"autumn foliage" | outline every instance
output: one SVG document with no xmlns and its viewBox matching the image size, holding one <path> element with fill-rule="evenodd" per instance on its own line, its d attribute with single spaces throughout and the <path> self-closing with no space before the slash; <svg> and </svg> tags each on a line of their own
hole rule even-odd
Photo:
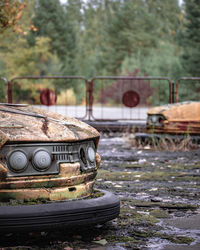
<svg viewBox="0 0 200 250">
<path fill-rule="evenodd" d="M 21 17 L 23 10 L 26 6 L 26 4 L 24 3 L 20 3 L 19 1 L 11 0 L 2 0 L 4 1 L 0 1 L 0 32 L 2 33 L 5 29 L 12 28 L 14 32 L 22 32 L 22 31 L 19 25 L 19 21 Z"/>
</svg>

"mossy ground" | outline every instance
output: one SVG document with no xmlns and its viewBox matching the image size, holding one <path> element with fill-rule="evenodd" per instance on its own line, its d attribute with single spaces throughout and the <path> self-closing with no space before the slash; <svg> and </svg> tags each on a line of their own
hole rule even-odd
<svg viewBox="0 0 200 250">
<path fill-rule="evenodd" d="M 148 243 L 158 239 L 160 242 L 191 245 L 196 239 L 196 235 L 187 233 L 182 230 L 176 230 L 163 224 L 166 220 L 178 217 L 190 216 L 199 211 L 200 189 L 200 177 L 199 173 L 200 161 L 200 157 L 194 157 L 189 154 L 178 154 L 177 156 L 171 153 L 164 154 L 143 152 L 136 150 L 129 149 L 123 145 L 107 144 L 102 145 L 100 143 L 100 153 L 102 156 L 102 162 L 97 177 L 95 188 L 105 189 L 113 192 L 120 196 L 121 202 L 121 212 L 119 217 L 108 223 L 90 228 L 85 228 L 65 229 L 56 231 L 18 234 L 8 234 L 0 237 L 0 247 L 12 249 L 15 246 L 27 246 L 34 249 L 94 249 L 101 246 L 101 249 L 148 249 Z M 128 159 L 126 159 L 126 153 L 128 153 Z"/>
</svg>

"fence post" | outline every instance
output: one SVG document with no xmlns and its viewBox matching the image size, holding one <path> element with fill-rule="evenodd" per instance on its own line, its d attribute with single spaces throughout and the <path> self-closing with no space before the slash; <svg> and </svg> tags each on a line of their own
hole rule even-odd
<svg viewBox="0 0 200 250">
<path fill-rule="evenodd" d="M 88 110 L 88 118 L 90 122 L 91 120 L 91 119 L 93 115 L 92 116 L 93 110 L 93 80 L 89 81 L 87 81 L 87 84 L 88 88 L 87 86 L 88 98 L 88 102 L 87 106 Z"/>
<path fill-rule="evenodd" d="M 171 84 L 172 86 L 172 90 L 171 103 L 175 103 L 175 83 L 174 80 Z"/>
<path fill-rule="evenodd" d="M 0 77 L 0 80 L 3 80 L 5 83 L 7 88 L 7 92 L 5 97 L 5 101 L 8 102 L 8 87 L 9 81 L 4 77 Z"/>
<path fill-rule="evenodd" d="M 7 101 L 8 103 L 12 103 L 12 81 L 8 81 L 8 85 L 7 96 Z"/>
</svg>

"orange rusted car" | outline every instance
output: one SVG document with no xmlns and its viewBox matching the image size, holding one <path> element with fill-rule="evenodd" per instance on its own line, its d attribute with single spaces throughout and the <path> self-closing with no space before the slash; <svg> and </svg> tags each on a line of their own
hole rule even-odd
<svg viewBox="0 0 200 250">
<path fill-rule="evenodd" d="M 73 118 L 68 118 L 64 116 L 31 107 L 32 106 L 20 105 L 0 104 L 0 232 L 8 232 L 18 230 L 37 230 L 53 228 L 56 226 L 64 226 L 92 224 L 104 222 L 117 217 L 120 207 L 119 198 L 110 192 L 102 191 L 94 191 L 94 187 L 95 178 L 100 162 L 100 157 L 97 152 L 97 148 L 99 140 L 99 133 L 93 128 L 88 125 Z"/>
<path fill-rule="evenodd" d="M 195 140 L 199 140 L 200 132 L 200 102 L 191 102 L 189 101 L 187 102 L 178 103 L 174 104 L 170 104 L 152 108 L 148 111 L 147 115 L 146 130 L 147 133 L 137 135 L 137 139 L 139 138 L 143 138 L 143 140 L 151 138 L 161 138 L 165 137 L 172 138 L 184 138 L 188 135 Z"/>
</svg>

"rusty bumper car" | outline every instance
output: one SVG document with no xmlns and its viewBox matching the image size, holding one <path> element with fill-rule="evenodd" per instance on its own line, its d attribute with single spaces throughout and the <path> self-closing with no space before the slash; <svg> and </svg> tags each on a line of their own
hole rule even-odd
<svg viewBox="0 0 200 250">
<path fill-rule="evenodd" d="M 94 185 L 95 179 L 100 162 L 100 156 L 96 153 L 99 139 L 99 133 L 92 127 L 75 119 L 31 107 L 31 106 L 0 104 L 0 232 L 9 232 L 19 230 L 42 230 L 66 226 L 75 226 L 102 223 L 112 219 L 118 216 L 120 208 L 119 198 L 107 191 L 94 191 Z"/>
<path fill-rule="evenodd" d="M 151 142 L 157 142 L 163 139 L 170 141 L 179 141 L 189 138 L 196 143 L 200 143 L 200 102 L 191 102 L 189 101 L 187 102 L 178 103 L 174 104 L 170 104 L 152 108 L 148 111 L 147 116 L 146 129 L 146 133 L 137 133 L 136 138 L 137 142 L 144 144 Z"/>
</svg>

